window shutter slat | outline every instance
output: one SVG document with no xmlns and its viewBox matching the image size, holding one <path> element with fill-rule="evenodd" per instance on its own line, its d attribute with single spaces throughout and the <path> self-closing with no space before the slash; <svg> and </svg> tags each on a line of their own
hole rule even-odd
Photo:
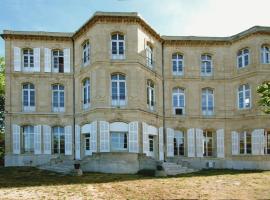
<svg viewBox="0 0 270 200">
<path fill-rule="evenodd" d="M 36 72 L 40 72 L 40 48 L 34 48 L 34 71 Z"/>
<path fill-rule="evenodd" d="M 217 135 L 217 157 L 222 158 L 224 158 L 224 153 L 225 155 L 224 148 L 224 129 L 218 129 L 216 133 Z"/>
<path fill-rule="evenodd" d="M 143 122 L 142 124 L 143 132 L 143 153 L 145 153 L 147 157 L 148 155 L 149 157 L 149 140 L 148 136 L 149 138 L 148 133 L 148 124 L 147 124 Z"/>
<path fill-rule="evenodd" d="M 38 126 L 34 126 L 34 154 L 41 154 L 41 125 L 36 125 Z"/>
<path fill-rule="evenodd" d="M 65 126 L 65 155 L 72 155 L 72 126 Z"/>
<path fill-rule="evenodd" d="M 167 147 L 167 157 L 173 157 L 174 155 L 174 130 L 170 128 L 167 128 L 166 131 Z"/>
<path fill-rule="evenodd" d="M 91 123 L 91 135 L 90 139 L 91 147 L 91 152 L 97 152 L 97 121 L 95 121 Z"/>
<path fill-rule="evenodd" d="M 13 154 L 20 154 L 20 147 L 21 149 L 20 144 L 20 126 L 19 126 L 15 124 L 13 124 L 12 127 L 13 144 Z"/>
<path fill-rule="evenodd" d="M 51 57 L 51 49 L 47 48 L 44 48 L 44 72 L 51 72 L 51 62 L 52 64 Z"/>
<path fill-rule="evenodd" d="M 239 136 L 237 132 L 236 131 L 232 131 L 232 155 L 238 155 L 239 153 Z"/>
<path fill-rule="evenodd" d="M 129 152 L 137 153 L 139 152 L 138 143 L 138 122 L 132 122 L 130 123 L 129 124 Z"/>
<path fill-rule="evenodd" d="M 110 136 L 109 127 L 109 123 L 105 121 L 100 121 L 100 152 L 110 152 Z"/>
<path fill-rule="evenodd" d="M 264 131 L 265 133 L 264 129 L 258 129 L 258 131 L 260 135 L 260 155 L 264 155 L 265 143 L 265 136 L 264 133 L 265 135 Z"/>
<path fill-rule="evenodd" d="M 189 129 L 188 129 L 187 133 L 188 149 L 188 157 L 195 157 L 195 129 L 193 128 Z"/>
<path fill-rule="evenodd" d="M 21 49 L 18 47 L 14 47 L 14 71 L 21 71 Z"/>
<path fill-rule="evenodd" d="M 80 127 L 79 125 L 75 125 L 75 159 L 80 160 L 81 158 L 81 150 L 80 146 L 81 140 Z"/>
<path fill-rule="evenodd" d="M 260 149 L 259 145 L 260 145 L 259 141 L 260 139 L 257 129 L 255 129 L 252 133 L 252 155 L 259 155 L 259 151 Z"/>
<path fill-rule="evenodd" d="M 66 73 L 70 73 L 70 49 L 68 48 L 69 49 L 64 49 L 64 72 Z"/>
<path fill-rule="evenodd" d="M 201 129 L 196 129 L 196 153 L 197 157 L 203 157 L 203 130 Z"/>
<path fill-rule="evenodd" d="M 51 127 L 47 125 L 43 125 L 43 136 L 44 150 L 44 154 L 50 155 L 51 153 Z"/>
<path fill-rule="evenodd" d="M 163 136 L 163 127 L 160 127 L 159 130 L 159 160 L 163 161 L 164 159 L 164 148 L 163 143 L 164 145 Z"/>
</svg>

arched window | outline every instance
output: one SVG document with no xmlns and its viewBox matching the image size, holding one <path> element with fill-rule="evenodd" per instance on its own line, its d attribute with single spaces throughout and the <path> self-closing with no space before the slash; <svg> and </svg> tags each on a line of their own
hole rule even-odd
<svg viewBox="0 0 270 200">
<path fill-rule="evenodd" d="M 56 126 L 52 128 L 53 134 L 53 150 L 54 154 L 65 154 L 65 138 L 64 127 Z"/>
<path fill-rule="evenodd" d="M 34 126 L 24 126 L 23 129 L 23 140 L 24 152 L 29 153 L 33 153 L 34 151 Z"/>
<path fill-rule="evenodd" d="M 63 73 L 64 71 L 64 54 L 62 50 L 53 50 L 52 54 L 53 58 L 53 67 L 52 71 L 55 72 Z"/>
<path fill-rule="evenodd" d="M 208 76 L 212 75 L 212 59 L 211 55 L 206 54 L 202 54 L 204 55 L 201 55 L 201 75 L 204 76 Z"/>
<path fill-rule="evenodd" d="M 112 59 L 124 59 L 125 49 L 125 44 L 124 35 L 119 33 L 116 33 L 111 35 L 111 47 Z"/>
<path fill-rule="evenodd" d="M 83 95 L 83 109 L 85 109 L 89 108 L 90 104 L 90 81 L 88 78 L 84 80 L 83 83 L 83 91 L 82 89 Z"/>
<path fill-rule="evenodd" d="M 23 61 L 24 71 L 30 71 L 34 69 L 34 54 L 33 49 L 23 49 Z"/>
<path fill-rule="evenodd" d="M 201 103 L 202 109 L 202 114 L 205 115 L 212 115 L 214 111 L 214 93 L 212 89 L 208 88 L 204 88 L 203 90 L 202 88 L 202 99 Z"/>
<path fill-rule="evenodd" d="M 146 63 L 149 68 L 153 68 L 154 64 L 153 57 L 153 47 L 148 43 L 147 42 L 146 49 Z"/>
<path fill-rule="evenodd" d="M 237 54 L 237 62 L 238 68 L 243 68 L 248 65 L 249 65 L 249 49 L 245 48 L 246 49 L 239 50 Z"/>
<path fill-rule="evenodd" d="M 185 111 L 185 94 L 184 89 L 180 88 L 175 88 L 174 87 L 172 96 L 173 102 L 172 101 L 173 105 L 173 114 L 178 115 L 184 115 Z"/>
<path fill-rule="evenodd" d="M 65 110 L 65 101 L 64 86 L 59 84 L 54 84 L 56 85 L 52 85 L 52 100 L 53 112 L 64 112 Z"/>
<path fill-rule="evenodd" d="M 83 45 L 83 52 L 82 56 L 83 66 L 84 66 L 90 63 L 90 46 L 89 41 L 86 41 Z"/>
<path fill-rule="evenodd" d="M 247 109 L 251 107 L 251 93 L 250 86 L 247 84 L 243 84 L 245 85 L 240 85 L 238 88 L 238 108 L 241 109 Z"/>
<path fill-rule="evenodd" d="M 22 97 L 23 111 L 28 112 L 35 111 L 35 88 L 33 84 L 31 83 L 25 83 L 24 85 L 23 83 L 22 93 Z"/>
<path fill-rule="evenodd" d="M 153 81 L 149 80 L 147 82 L 147 105 L 148 107 L 152 112 L 155 108 L 155 86 Z"/>
<path fill-rule="evenodd" d="M 112 106 L 121 106 L 126 105 L 126 83 L 125 76 L 121 74 L 113 74 L 111 77 L 111 86 L 112 102 Z"/>
<path fill-rule="evenodd" d="M 183 70 L 184 64 L 183 59 L 183 55 L 182 55 L 178 53 L 174 53 L 173 55 L 172 53 L 172 67 L 173 75 L 183 75 L 184 71 Z"/>
<path fill-rule="evenodd" d="M 270 52 L 269 48 L 270 50 L 269 46 L 265 45 L 264 44 L 261 48 L 261 63 L 265 64 L 269 64 L 270 62 Z"/>
</svg>

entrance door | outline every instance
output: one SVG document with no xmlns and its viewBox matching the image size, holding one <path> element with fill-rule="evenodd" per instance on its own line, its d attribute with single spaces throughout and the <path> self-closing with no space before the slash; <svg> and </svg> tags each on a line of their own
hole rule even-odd
<svg viewBox="0 0 270 200">
<path fill-rule="evenodd" d="M 85 143 L 84 147 L 85 145 L 85 155 L 88 156 L 86 155 L 91 155 L 90 144 L 90 133 L 86 133 L 88 134 L 85 134 L 85 138 L 84 139 Z"/>
</svg>

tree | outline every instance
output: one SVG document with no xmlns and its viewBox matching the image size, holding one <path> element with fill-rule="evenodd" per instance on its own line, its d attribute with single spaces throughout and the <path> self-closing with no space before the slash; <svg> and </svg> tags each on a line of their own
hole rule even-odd
<svg viewBox="0 0 270 200">
<path fill-rule="evenodd" d="M 260 96 L 260 98 L 258 102 L 259 104 L 262 108 L 263 112 L 267 113 L 265 114 L 270 114 L 270 82 L 266 82 L 262 84 L 263 85 L 258 86 L 257 91 Z"/>
</svg>

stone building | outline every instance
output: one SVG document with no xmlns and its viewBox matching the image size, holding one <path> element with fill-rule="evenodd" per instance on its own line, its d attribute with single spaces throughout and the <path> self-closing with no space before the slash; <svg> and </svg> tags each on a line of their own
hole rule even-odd
<svg viewBox="0 0 270 200">
<path fill-rule="evenodd" d="M 5 166 L 45 165 L 55 159 L 66 161 L 80 160 L 83 170 L 90 171 L 132 173 L 145 168 L 154 168 L 157 161 L 188 163 L 190 167 L 199 168 L 212 167 L 216 168 L 255 169 L 270 169 L 270 117 L 262 112 L 256 103 L 259 97 L 256 93 L 256 87 L 264 81 L 269 81 L 270 69 L 270 27 L 253 27 L 236 35 L 228 37 L 161 36 L 136 13 L 118 13 L 96 12 L 89 20 L 74 33 L 5 31 L 1 36 L 5 40 L 6 66 L 6 149 Z"/>
</svg>

